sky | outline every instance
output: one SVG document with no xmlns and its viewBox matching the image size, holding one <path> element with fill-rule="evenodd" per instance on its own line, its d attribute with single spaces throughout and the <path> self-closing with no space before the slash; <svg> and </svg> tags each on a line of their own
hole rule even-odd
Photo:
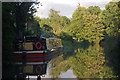
<svg viewBox="0 0 120 80">
<path fill-rule="evenodd" d="M 37 9 L 37 13 L 35 15 L 41 18 L 47 18 L 49 13 L 49 10 L 52 9 L 57 10 L 55 11 L 60 11 L 59 15 L 61 16 L 65 16 L 69 18 L 73 17 L 72 16 L 72 15 L 77 8 L 79 2 L 81 7 L 85 7 L 88 8 L 90 6 L 99 6 L 102 10 L 105 9 L 105 5 L 109 3 L 109 2 L 113 0 L 37 0 L 43 5 L 41 6 Z"/>
</svg>

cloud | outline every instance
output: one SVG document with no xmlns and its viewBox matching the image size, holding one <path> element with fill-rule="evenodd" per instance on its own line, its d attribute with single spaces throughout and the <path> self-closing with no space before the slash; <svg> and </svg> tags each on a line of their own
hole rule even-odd
<svg viewBox="0 0 120 80">
<path fill-rule="evenodd" d="M 51 9 L 55 9 L 56 11 L 60 11 L 59 15 L 64 16 L 71 17 L 72 15 L 72 14 L 77 7 L 76 6 L 72 6 L 67 4 L 61 4 L 53 3 L 49 3 L 47 6 L 46 4 L 44 8 L 41 7 L 38 11 L 36 15 L 40 17 L 41 18 L 45 17 L 46 19 L 48 16 L 50 8 Z M 43 4 L 43 6 L 44 6 L 44 5 Z"/>
<path fill-rule="evenodd" d="M 53 4 L 48 6 L 52 6 L 50 7 L 56 10 L 59 11 L 60 11 L 60 15 L 63 16 L 67 16 L 68 17 L 72 16 L 72 14 L 77 7 L 76 6 L 72 6 L 67 4 Z"/>
<path fill-rule="evenodd" d="M 39 8 L 37 14 L 36 12 L 36 16 L 39 16 L 41 18 L 47 18 L 49 13 L 49 11 L 51 8 L 56 10 L 59 11 L 60 11 L 60 15 L 63 16 L 67 16 L 69 18 L 73 17 L 72 16 L 72 15 L 76 9 L 79 2 L 80 4 L 80 6 L 88 8 L 90 6 L 99 6 L 102 10 L 105 9 L 105 5 L 112 0 L 89 0 L 89 3 L 88 0 L 68 0 L 70 1 L 66 0 L 40 0 L 40 2 L 41 2 L 43 6 L 42 6 Z"/>
<path fill-rule="evenodd" d="M 97 2 L 84 2 L 86 3 L 82 3 L 81 6 L 83 6 L 87 8 L 90 6 L 99 6 L 102 10 L 105 9 L 105 5 L 109 2 L 99 2 L 101 3 Z"/>
</svg>

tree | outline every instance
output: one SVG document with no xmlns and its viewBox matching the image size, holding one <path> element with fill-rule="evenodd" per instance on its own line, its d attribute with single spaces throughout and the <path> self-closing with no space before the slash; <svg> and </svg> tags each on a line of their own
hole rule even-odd
<svg viewBox="0 0 120 80">
<path fill-rule="evenodd" d="M 110 2 L 105 6 L 105 10 L 102 11 L 100 17 L 103 24 L 104 24 L 106 28 L 105 32 L 106 30 L 107 35 L 112 36 L 116 36 L 118 34 L 119 28 L 119 19 L 120 21 L 119 17 L 120 13 L 120 8 L 118 6 L 118 2 Z"/>
<path fill-rule="evenodd" d="M 32 18 L 33 14 L 36 12 L 36 8 L 33 8 L 35 7 L 31 5 L 35 4 L 33 3 L 37 4 L 39 3 L 32 2 L 26 3 L 28 2 L 16 2 L 18 3 L 13 3 L 13 4 L 15 8 L 16 24 L 16 27 L 19 33 L 18 32 L 18 36 L 23 37 L 21 36 L 26 35 L 24 34 L 26 25 L 25 25 L 30 17 Z"/>
<path fill-rule="evenodd" d="M 72 36 L 77 38 L 78 41 L 89 40 L 87 41 L 92 42 L 99 43 L 100 41 L 101 40 L 102 40 L 104 36 L 103 31 L 104 33 L 104 26 L 101 22 L 99 17 L 96 15 L 91 15 L 89 11 L 87 11 L 89 10 L 83 7 L 78 7 L 73 14 L 71 19 L 71 23 L 69 27 L 67 29 Z"/>
<path fill-rule="evenodd" d="M 13 58 L 14 45 L 13 47 L 15 37 L 21 35 L 19 36 L 23 36 L 24 32 L 25 32 L 25 28 L 27 21 L 33 14 L 34 12 L 34 8 L 35 10 L 34 6 L 31 5 L 35 3 L 33 2 L 28 3 L 26 2 L 3 2 L 2 5 L 2 65 L 3 63 L 2 67 L 3 66 L 2 72 L 2 76 L 3 80 L 5 78 L 9 79 L 8 78 L 12 79 L 10 78 L 13 78 L 16 73 L 14 64 L 14 56 Z"/>
<path fill-rule="evenodd" d="M 75 21 L 83 18 L 84 15 L 89 15 L 90 14 L 88 10 L 84 7 L 78 7 L 74 12 L 72 15 L 71 21 Z"/>
<path fill-rule="evenodd" d="M 2 3 L 2 76 L 3 80 L 5 78 L 12 78 L 13 77 L 15 73 L 13 65 L 10 64 L 12 64 L 14 60 L 13 59 L 13 52 L 12 54 L 13 50 L 13 43 L 12 45 L 13 41 L 13 40 L 15 36 L 15 31 L 16 29 L 14 27 L 15 18 L 14 14 L 12 14 L 14 10 L 14 5 L 13 7 L 12 3 Z M 8 66 L 9 63 L 9 68 Z M 11 68 L 12 66 L 13 68 Z"/>
<path fill-rule="evenodd" d="M 93 42 L 99 44 L 100 40 L 104 39 L 104 35 L 103 32 L 104 32 L 104 25 L 101 23 L 100 18 L 97 15 L 88 15 L 86 16 L 86 22 L 87 23 L 83 29 L 84 38 L 90 42 Z M 79 34 L 77 34 L 79 36 Z M 81 35 L 81 34 L 80 34 Z"/>
<path fill-rule="evenodd" d="M 59 14 L 60 11 L 57 11 L 53 9 L 50 9 L 49 18 L 56 18 L 60 17 Z"/>
<path fill-rule="evenodd" d="M 86 23 L 85 23 L 85 18 L 84 17 L 85 15 L 89 15 L 90 14 L 89 11 L 85 7 L 80 7 L 79 5 L 78 8 L 75 10 L 75 12 L 72 14 L 71 22 L 70 22 L 69 26 L 66 28 L 67 31 L 66 32 L 70 35 L 73 36 L 73 39 L 74 37 L 77 38 L 78 41 L 80 41 L 83 40 L 84 37 L 84 35 L 82 35 L 82 28 L 85 26 Z M 76 34 L 81 33 L 81 36 L 80 35 L 78 40 L 78 36 Z M 81 37 L 81 38 L 80 37 Z M 80 39 L 80 40 L 79 40 Z"/>
<path fill-rule="evenodd" d="M 60 36 L 60 34 L 64 29 L 68 24 L 69 26 L 70 20 L 65 16 L 61 16 L 59 15 L 59 11 L 53 10 L 55 9 L 50 9 L 49 18 L 42 20 L 43 24 L 50 25 L 48 26 L 52 27 L 52 31 L 55 35 Z"/>
<path fill-rule="evenodd" d="M 90 15 L 99 15 L 101 11 L 99 6 L 92 6 L 88 7 L 88 11 L 92 14 Z"/>
<path fill-rule="evenodd" d="M 63 27 L 67 27 L 70 22 L 70 18 L 69 20 L 66 16 L 60 16 L 60 23 Z"/>
</svg>

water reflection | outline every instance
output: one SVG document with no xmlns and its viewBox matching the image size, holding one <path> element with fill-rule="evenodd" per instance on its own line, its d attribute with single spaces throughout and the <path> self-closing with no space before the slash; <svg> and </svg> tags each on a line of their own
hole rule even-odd
<svg viewBox="0 0 120 80">
<path fill-rule="evenodd" d="M 72 54 L 66 57 L 65 58 L 66 54 L 70 54 L 69 53 L 63 54 L 53 59 L 49 62 L 49 65 L 51 65 L 50 68 L 49 74 L 51 77 L 52 78 L 60 78 L 62 77 L 61 74 L 63 75 L 63 73 L 68 72 L 70 70 L 72 70 L 73 74 L 72 73 L 73 77 L 75 74 L 76 78 L 105 78 L 116 77 L 112 75 L 114 74 L 113 73 L 111 68 L 106 65 L 105 56 L 103 52 L 104 49 L 102 47 L 101 48 L 99 44 L 94 44 L 96 45 L 91 45 L 87 48 L 89 49 L 83 50 L 85 49 L 79 48 L 75 49 Z M 67 78 L 70 78 L 71 76 L 72 75 L 67 75 Z"/>
<path fill-rule="evenodd" d="M 103 65 L 105 61 L 105 58 L 102 51 L 104 50 L 98 45 L 91 46 L 91 44 L 87 50 L 85 50 L 79 49 L 78 52 L 77 51 L 75 57 L 73 57 L 74 59 L 73 58 L 74 61 L 72 62 L 76 62 L 74 64 L 70 63 L 72 64 L 71 68 L 72 66 L 73 72 L 77 77 L 78 78 L 89 78 L 98 77 L 98 78 L 102 76 L 98 75 L 103 68 Z"/>
</svg>

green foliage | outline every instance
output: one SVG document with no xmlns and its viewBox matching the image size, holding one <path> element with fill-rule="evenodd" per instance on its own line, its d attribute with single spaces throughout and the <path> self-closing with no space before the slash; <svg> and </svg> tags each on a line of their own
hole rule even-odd
<svg viewBox="0 0 120 80">
<path fill-rule="evenodd" d="M 64 27 L 68 27 L 66 26 L 70 23 L 70 19 L 69 19 L 65 16 L 61 16 L 60 19 L 60 24 Z"/>
<path fill-rule="evenodd" d="M 53 28 L 49 25 L 46 23 L 45 24 L 46 20 L 45 18 L 45 20 L 41 19 L 38 17 L 34 17 L 34 21 L 32 27 L 33 28 L 35 27 L 36 28 L 36 22 L 37 23 L 41 24 L 40 25 L 41 38 L 42 37 L 55 37 L 55 34 L 52 32 Z M 34 31 L 34 33 L 36 33 L 36 29 L 35 28 Z M 45 21 L 45 22 L 44 23 L 44 21 Z"/>
<path fill-rule="evenodd" d="M 89 8 L 88 6 L 88 11 L 93 15 L 99 15 L 101 11 L 99 6 L 90 6 Z"/>
<path fill-rule="evenodd" d="M 103 33 L 104 31 L 104 26 L 101 22 L 99 17 L 96 15 L 92 15 L 89 13 L 89 9 L 94 8 L 92 7 L 88 7 L 90 8 L 88 9 L 87 9 L 83 7 L 78 7 L 74 13 L 73 14 L 71 19 L 71 23 L 67 29 L 68 32 L 73 34 L 71 35 L 76 38 L 78 41 L 82 41 L 87 40 L 90 42 L 94 42 L 97 43 L 95 42 L 99 43 L 99 41 L 103 39 L 104 35 Z"/>
<path fill-rule="evenodd" d="M 27 2 L 17 2 L 17 3 L 12 3 L 12 5 L 14 5 L 15 11 L 14 13 L 16 18 L 16 27 L 18 31 L 18 36 L 22 37 L 23 35 L 26 35 L 24 33 L 25 32 L 25 27 L 27 26 L 25 24 L 26 24 L 26 22 L 29 20 L 30 17 L 32 17 L 33 13 L 35 13 L 36 12 L 36 8 L 34 8 L 34 6 L 32 6 L 34 2 L 29 2 L 28 4 Z M 31 6 L 32 6 L 32 7 Z"/>
<path fill-rule="evenodd" d="M 90 14 L 88 10 L 84 7 L 78 7 L 74 12 L 72 15 L 71 21 L 75 21 L 78 20 L 83 19 L 84 14 L 85 15 L 89 15 Z"/>
<path fill-rule="evenodd" d="M 50 9 L 49 18 L 56 18 L 60 17 L 58 13 L 61 11 L 57 11 L 53 9 Z"/>
<path fill-rule="evenodd" d="M 84 16 L 89 14 L 89 13 L 86 8 L 82 7 L 78 7 L 75 11 L 72 16 L 70 25 L 67 27 L 67 32 L 68 34 L 73 36 L 73 37 L 77 38 L 78 41 L 81 40 L 79 41 L 83 40 L 84 35 L 83 35 L 82 31 L 83 32 L 82 28 L 84 27 L 86 23 L 85 24 L 84 19 L 85 21 Z M 78 34 L 81 34 L 81 36 L 76 35 Z M 78 38 L 79 38 L 79 39 L 78 40 Z"/>
<path fill-rule="evenodd" d="M 42 20 L 38 17 L 34 17 L 35 21 L 40 22 Z"/>
<path fill-rule="evenodd" d="M 120 12 L 120 8 L 118 6 L 118 2 L 112 2 L 108 3 L 105 7 L 105 10 L 102 11 L 100 16 L 102 23 L 106 26 L 106 30 L 105 30 L 107 34 L 107 35 L 112 36 L 116 36 L 118 34 L 119 28 L 119 26 L 120 22 L 119 24 L 120 17 L 119 19 Z"/>
<path fill-rule="evenodd" d="M 87 23 L 83 29 L 83 32 L 85 36 L 83 37 L 87 40 L 89 40 L 89 42 L 93 42 L 97 43 L 95 42 L 100 43 L 98 42 L 104 38 L 104 33 L 103 35 L 104 30 L 104 26 L 100 21 L 99 17 L 96 15 L 90 15 L 86 16 L 86 22 L 88 22 L 88 25 Z"/>
<path fill-rule="evenodd" d="M 50 9 L 49 18 L 45 19 L 44 19 L 40 22 L 44 22 L 42 23 L 48 25 L 52 28 L 52 32 L 56 35 L 60 36 L 60 33 L 64 30 L 65 26 L 66 28 L 68 24 L 69 26 L 70 20 L 65 16 L 60 16 L 58 13 L 60 12 L 53 9 Z"/>
</svg>

